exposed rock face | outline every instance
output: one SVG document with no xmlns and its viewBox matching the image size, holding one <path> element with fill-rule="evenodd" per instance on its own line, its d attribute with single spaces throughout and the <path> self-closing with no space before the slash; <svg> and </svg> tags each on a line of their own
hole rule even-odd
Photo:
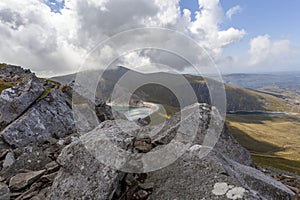
<svg viewBox="0 0 300 200">
<path fill-rule="evenodd" d="M 224 127 L 214 148 L 231 159 L 245 165 L 251 165 L 252 161 L 250 153 L 238 143 L 228 131 L 226 127 Z M 222 126 L 222 124 L 216 124 L 216 126 L 213 125 L 213 121 L 211 124 L 211 115 L 218 116 L 218 113 L 216 109 L 207 104 L 199 104 L 200 110 L 199 108 L 200 119 L 191 117 L 183 123 L 186 124 L 195 124 L 195 119 L 199 123 L 198 130 L 194 140 L 194 144 L 203 144 L 204 139 L 205 135 L 214 134 L 213 132 L 219 130 L 214 130 L 218 127 Z M 165 127 L 160 134 L 157 134 L 157 138 L 154 139 L 154 143 L 158 143 L 163 144 L 168 143 L 175 137 L 170 134 L 165 135 L 170 127 L 178 127 L 184 122 L 181 122 L 180 113 L 176 113 L 172 118 L 172 120 L 168 121 Z M 190 108 L 185 108 L 186 110 L 189 109 L 190 112 L 195 112 L 193 106 Z M 219 122 L 219 120 L 215 120 L 214 122 Z M 208 131 L 209 130 L 212 132 L 208 133 Z"/>
<path fill-rule="evenodd" d="M 191 147 L 189 152 L 187 153 L 173 164 L 161 170 L 149 173 L 145 182 L 148 183 L 154 183 L 153 191 L 149 199 L 222 199 L 245 199 L 289 199 L 293 194 L 287 187 L 267 176 L 255 169 L 238 163 L 227 158 L 216 152 L 211 152 L 208 156 L 203 159 L 199 159 L 199 151 L 201 147 L 197 145 Z M 229 186 L 218 189 L 217 185 L 221 183 Z"/>
<path fill-rule="evenodd" d="M 19 84 L 10 88 L 3 90 L 0 96 L 0 131 L 9 124 L 16 119 L 27 109 L 42 95 L 45 89 L 42 84 L 35 75 L 31 74 L 26 74 L 25 76 Z"/>
<path fill-rule="evenodd" d="M 58 174 L 52 186 L 51 199 L 58 199 L 56 200 L 65 199 L 111 199 L 111 196 L 117 187 L 120 180 L 122 180 L 124 174 L 116 171 L 104 165 L 99 162 L 87 151 L 83 145 L 78 142 L 72 144 L 65 149 L 60 156 L 58 160 L 59 163 L 65 167 L 58 173 Z M 74 166 L 75 161 L 77 166 Z"/>
<path fill-rule="evenodd" d="M 77 141 L 79 136 L 74 123 L 71 99 L 69 95 L 63 92 L 58 83 L 44 79 L 42 82 L 31 72 L 20 67 L 3 64 L 0 64 L 0 84 L 3 83 L 5 89 L 0 97 L 0 121 L 2 130 L 0 130 L 0 199 L 31 199 L 40 200 L 49 199 L 50 189 L 54 179 L 57 175 L 60 168 L 56 161 L 58 156 L 66 145 Z M 96 109 L 93 117 L 103 116 L 98 119 L 98 124 L 103 120 L 110 119 L 111 109 L 99 98 L 95 103 L 91 104 L 91 108 Z"/>
<path fill-rule="evenodd" d="M 106 105 L 106 102 L 101 99 L 88 90 L 79 85 L 72 81 L 70 84 L 63 86 L 64 93 L 68 95 L 74 101 L 72 106 L 74 113 L 74 119 L 77 125 L 77 129 L 80 133 L 84 133 L 88 132 L 92 130 L 96 127 L 102 122 L 106 120 L 112 120 L 113 118 L 112 110 L 110 106 Z"/>
<path fill-rule="evenodd" d="M 211 108 L 205 105 L 196 105 L 201 107 L 200 111 L 202 117 L 199 123 L 198 135 L 189 150 L 181 157 L 170 165 L 162 169 L 152 172 L 142 174 L 126 173 L 118 171 L 115 167 L 109 166 L 99 162 L 97 158 L 103 161 L 113 158 L 109 152 L 93 150 L 96 146 L 107 145 L 109 142 L 128 152 L 144 152 L 143 155 L 161 148 L 165 145 L 170 143 L 175 137 L 173 133 L 179 125 L 189 125 L 194 119 L 192 115 L 183 122 L 179 120 L 178 115 L 171 119 L 158 134 L 150 138 L 144 137 L 149 132 L 158 127 L 146 127 L 142 129 L 138 129 L 134 123 L 122 121 L 108 121 L 103 123 L 97 128 L 89 133 L 85 134 L 80 140 L 66 147 L 63 151 L 58 160 L 62 168 L 55 180 L 51 190 L 51 199 L 118 199 L 122 198 L 127 199 L 221 199 L 290 199 L 295 194 L 284 185 L 265 175 L 261 172 L 249 166 L 252 162 L 249 153 L 238 144 L 227 131 L 223 131 L 215 148 L 204 158 L 200 159 L 200 152 L 207 147 L 200 146 L 207 129 L 207 124 L 210 118 Z M 114 164 L 123 166 L 127 165 L 126 158 L 120 157 L 119 162 Z M 127 123 L 127 127 L 123 130 L 118 127 L 118 123 L 122 124 Z M 106 139 L 97 143 L 97 138 L 104 134 Z M 157 162 L 161 162 L 167 158 L 162 158 Z"/>
<path fill-rule="evenodd" d="M 57 140 L 52 141 L 49 143 L 42 145 L 42 147 L 30 146 L 25 147 L 17 148 L 13 150 L 16 158 L 12 165 L 8 167 L 4 168 L 0 171 L 0 199 L 10 199 L 9 196 L 13 199 L 36 199 L 40 200 L 49 199 L 50 192 L 50 188 L 55 177 L 60 167 L 56 162 L 56 160 L 62 149 L 71 141 L 71 137 L 75 138 L 77 136 L 73 135 L 74 136 L 69 136 L 63 139 L 64 143 L 62 144 Z M 2 189 L 5 196 L 1 196 Z M 7 196 L 9 198 L 3 198 Z M 6 186 L 9 185 L 9 188 Z"/>
<path fill-rule="evenodd" d="M 100 98 L 96 96 L 91 92 L 87 89 L 84 88 L 78 84 L 71 82 L 71 83 L 65 86 L 64 91 L 69 97 L 73 99 L 74 104 L 79 103 L 79 104 L 83 104 L 83 102 L 85 106 L 89 106 L 89 109 L 94 110 L 97 116 L 99 121 L 102 122 L 106 120 L 112 120 L 113 116 L 112 111 L 110 106 L 106 105 L 106 102 Z"/>
<path fill-rule="evenodd" d="M 123 178 L 125 174 L 101 163 L 87 150 L 83 143 L 79 140 L 66 147 L 56 161 L 64 168 L 58 172 L 58 174 L 53 184 L 51 192 L 51 199 L 57 200 L 62 199 L 111 199 L 116 190 L 118 189 L 119 183 Z M 131 142 L 130 136 L 124 133 L 116 126 L 114 121 L 106 121 L 99 125 L 91 134 L 97 134 L 98 131 L 106 131 L 106 136 L 114 143 L 123 149 L 128 150 Z M 123 121 L 121 123 L 132 125 L 131 122 Z M 75 167 L 74 163 L 77 163 Z M 70 188 L 74 188 L 71 191 Z"/>
<path fill-rule="evenodd" d="M 74 123 L 70 100 L 59 90 L 54 90 L 49 93 L 45 98 L 41 99 L 38 103 L 34 105 L 24 114 L 18 119 L 12 123 L 2 131 L 2 135 L 5 141 L 9 144 L 14 147 L 21 147 L 29 145 L 31 143 L 38 143 L 40 144 L 46 141 L 50 138 L 58 138 L 63 137 L 76 131 Z"/>
<path fill-rule="evenodd" d="M 1 64 L 0 65 L 0 75 L 1 73 L 0 77 L 3 77 L 10 78 L 18 76 L 19 78 L 22 75 L 27 74 L 31 74 L 31 71 L 28 69 L 23 69 L 22 67 L 18 66 L 11 65 L 3 63 Z"/>
</svg>

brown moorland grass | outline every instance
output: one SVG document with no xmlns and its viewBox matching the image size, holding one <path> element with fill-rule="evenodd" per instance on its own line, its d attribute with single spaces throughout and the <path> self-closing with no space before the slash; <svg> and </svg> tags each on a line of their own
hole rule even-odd
<svg viewBox="0 0 300 200">
<path fill-rule="evenodd" d="M 241 145 L 248 149 L 251 152 L 254 162 L 259 165 L 267 166 L 298 173 L 299 175 L 300 173 L 300 119 L 297 115 L 293 116 L 289 115 L 276 116 L 258 115 L 254 115 L 228 115 L 226 120 L 228 128 Z"/>
</svg>

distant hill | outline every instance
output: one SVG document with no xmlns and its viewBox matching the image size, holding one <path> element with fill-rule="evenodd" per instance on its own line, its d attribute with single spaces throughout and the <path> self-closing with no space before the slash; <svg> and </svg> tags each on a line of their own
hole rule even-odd
<svg viewBox="0 0 300 200">
<path fill-rule="evenodd" d="M 233 74 L 223 75 L 224 84 L 225 83 L 230 84 L 245 88 L 257 89 L 269 86 L 288 87 L 294 87 L 298 85 L 300 88 L 300 72 L 292 72 L 290 73 L 286 73 L 278 74 L 280 73 L 272 74 L 243 74 L 241 73 L 237 74 Z"/>
<path fill-rule="evenodd" d="M 280 99 L 268 94 L 235 86 L 230 84 L 225 84 L 225 88 L 227 96 L 227 111 L 237 111 L 241 110 L 246 111 L 258 110 L 281 111 L 285 111 L 289 107 Z M 175 96 L 171 91 L 164 87 L 156 84 L 148 84 L 138 89 L 134 94 L 132 98 L 138 100 L 148 101 L 158 103 L 170 106 L 177 108 L 179 104 Z M 129 69 L 123 67 L 119 67 L 104 72 L 98 86 L 98 93 L 97 95 L 107 101 L 109 100 L 112 91 L 118 81 L 125 73 L 129 72 Z M 184 76 L 188 81 L 197 95 L 198 101 L 202 103 L 210 103 L 209 91 L 203 77 L 185 74 Z M 145 74 L 130 70 L 131 77 L 130 80 L 134 81 L 137 77 L 141 78 L 146 77 L 151 79 L 151 76 L 155 77 L 170 78 L 175 78 L 179 75 L 162 72 L 159 73 Z M 69 82 L 75 79 L 75 73 L 70 75 L 57 77 L 53 77 L 52 80 L 58 81 L 64 84 Z M 241 80 L 245 76 L 250 81 L 251 77 L 254 82 L 255 75 L 251 76 L 241 74 L 239 75 L 229 75 L 225 77 L 225 82 L 227 77 L 240 77 L 235 80 Z M 85 72 L 88 76 L 93 76 L 93 71 Z M 214 84 L 220 84 L 216 80 Z M 122 88 L 122 84 L 117 86 Z M 127 88 L 123 88 L 125 93 Z M 214 81 L 212 78 L 208 80 Z M 179 84 L 177 87 L 181 87 Z"/>
</svg>

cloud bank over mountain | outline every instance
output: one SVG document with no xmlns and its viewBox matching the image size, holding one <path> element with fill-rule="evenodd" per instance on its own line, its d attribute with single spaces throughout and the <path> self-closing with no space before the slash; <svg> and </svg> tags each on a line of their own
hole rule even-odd
<svg viewBox="0 0 300 200">
<path fill-rule="evenodd" d="M 2 44 L 0 48 L 1 62 L 6 62 L 29 67 L 40 75 L 50 75 L 67 73 L 76 71 L 88 52 L 92 49 L 100 42 L 120 32 L 135 28 L 150 27 L 161 27 L 179 31 L 192 38 L 208 52 L 216 62 L 222 62 L 223 59 L 222 54 L 224 47 L 238 42 L 242 40 L 246 33 L 245 29 L 239 29 L 234 27 L 222 28 L 221 25 L 226 17 L 231 18 L 235 14 L 240 11 L 240 7 L 236 6 L 232 8 L 225 13 L 218 0 L 198 0 L 199 7 L 195 14 L 195 19 L 191 20 L 191 11 L 187 9 L 182 10 L 179 5 L 179 0 L 164 0 L 166 1 L 155 0 L 151 1 L 147 0 L 67 0 L 43 0 L 30 0 L 24 1 L 12 0 L 11 2 L 0 2 L 0 36 L 2 40 Z M 147 63 L 153 59 L 146 52 L 140 53 L 128 55 L 123 59 L 124 63 L 128 63 L 132 59 L 143 61 Z M 252 59 L 251 63 L 254 64 L 261 59 L 251 50 L 259 48 L 252 39 L 250 52 Z M 161 44 L 169 45 L 165 38 L 161 38 Z M 275 43 L 272 45 L 284 48 L 285 44 Z M 176 69 L 183 70 L 184 66 L 174 66 Z M 177 48 L 182 48 L 182 45 L 178 43 Z M 112 49 L 107 53 L 114 53 Z"/>
</svg>

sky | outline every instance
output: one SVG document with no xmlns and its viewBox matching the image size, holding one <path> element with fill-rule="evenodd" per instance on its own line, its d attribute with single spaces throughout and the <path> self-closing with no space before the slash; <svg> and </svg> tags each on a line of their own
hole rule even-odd
<svg viewBox="0 0 300 200">
<path fill-rule="evenodd" d="M 9 63 L 29 68 L 41 76 L 51 76 L 76 72 L 89 52 L 100 42 L 121 32 L 135 28 L 152 27 L 160 27 L 178 31 L 195 41 L 206 50 L 222 73 L 247 73 L 289 71 L 300 71 L 300 57 L 300 1 L 296 0 L 285 1 L 281 0 L 264 1 L 254 0 L 122 0 L 28 0 L 24 1 L 13 0 L 0 2 L 0 63 Z M 150 52 L 146 50 L 132 52 L 120 58 L 120 64 L 127 66 L 134 65 L 149 66 L 153 63 L 157 63 L 165 61 L 172 67 L 182 72 L 188 72 L 189 66 L 177 61 L 166 54 Z M 116 52 L 111 46 L 107 46 L 105 50 L 101 53 L 109 59 L 115 56 Z M 141 68 L 141 71 L 149 72 L 159 70 L 156 66 Z M 162 37 L 161 44 L 167 48 L 172 40 L 168 41 Z M 180 52 L 185 45 L 174 41 L 175 46 Z M 147 39 L 147 35 L 142 35 L 138 37 Z M 137 39 L 131 43 L 141 41 Z"/>
</svg>

